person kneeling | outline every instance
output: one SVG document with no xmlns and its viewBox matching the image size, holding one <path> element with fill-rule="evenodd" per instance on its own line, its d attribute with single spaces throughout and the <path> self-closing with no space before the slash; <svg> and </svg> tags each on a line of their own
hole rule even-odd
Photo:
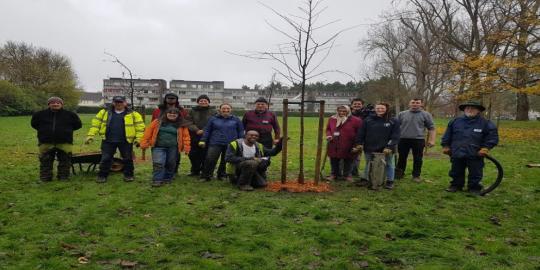
<svg viewBox="0 0 540 270">
<path fill-rule="evenodd" d="M 258 143 L 259 133 L 254 130 L 249 130 L 243 139 L 238 139 L 231 142 L 228 147 L 226 153 L 227 171 L 232 184 L 237 184 L 240 190 L 247 191 L 252 191 L 254 187 L 266 187 L 266 170 L 269 164 L 267 157 L 276 155 L 282 150 L 282 142 L 281 138 L 274 148 L 270 149 L 266 148 L 260 143 Z"/>
</svg>

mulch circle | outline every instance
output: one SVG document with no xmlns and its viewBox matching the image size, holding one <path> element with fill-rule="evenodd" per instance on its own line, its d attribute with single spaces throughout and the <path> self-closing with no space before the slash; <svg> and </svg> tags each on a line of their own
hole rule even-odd
<svg viewBox="0 0 540 270">
<path fill-rule="evenodd" d="M 331 186 L 325 182 L 319 182 L 317 186 L 313 181 L 304 181 L 304 184 L 301 184 L 296 181 L 289 181 L 285 183 L 281 183 L 279 180 L 274 182 L 269 182 L 265 190 L 272 192 L 278 192 L 283 191 L 296 193 L 305 192 L 314 192 L 318 193 L 327 192 L 332 192 Z"/>
</svg>

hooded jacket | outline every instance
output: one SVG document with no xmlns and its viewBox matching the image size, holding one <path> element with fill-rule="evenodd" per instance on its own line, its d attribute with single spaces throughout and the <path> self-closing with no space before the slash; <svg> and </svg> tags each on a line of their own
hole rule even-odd
<svg viewBox="0 0 540 270">
<path fill-rule="evenodd" d="M 373 115 L 366 118 L 358 132 L 356 139 L 356 145 L 364 145 L 364 150 L 369 153 L 376 152 L 382 152 L 383 148 L 388 148 L 395 152 L 395 149 L 400 137 L 400 125 L 398 120 L 394 118 L 387 119 L 376 115 Z"/>
<path fill-rule="evenodd" d="M 76 113 L 62 109 L 58 111 L 52 111 L 50 108 L 45 110 L 39 111 L 33 114 L 31 121 L 31 126 L 38 131 L 38 142 L 41 144 L 45 143 L 58 144 L 66 143 L 73 144 L 73 132 L 81 128 L 82 124 L 80 119 Z"/>
<path fill-rule="evenodd" d="M 145 149 L 149 147 L 154 147 L 155 144 L 158 137 L 160 127 L 162 122 L 158 119 L 151 122 L 151 123 L 145 131 L 143 137 L 141 141 L 141 148 Z M 180 125 L 177 130 L 177 135 L 178 151 L 188 153 L 190 152 L 191 145 L 189 131 L 185 125 Z"/>
<path fill-rule="evenodd" d="M 141 115 L 139 113 L 128 108 L 126 108 L 126 113 L 124 117 L 125 133 L 126 139 L 128 143 L 140 142 L 144 132 L 145 126 L 144 122 Z M 109 126 L 111 116 L 113 108 L 111 107 L 108 109 L 103 109 L 98 112 L 95 117 L 92 121 L 92 125 L 88 132 L 87 136 L 92 137 L 99 133 L 104 140 L 106 139 L 107 129 Z"/>
<path fill-rule="evenodd" d="M 187 119 L 189 119 L 192 123 L 192 124 L 188 126 L 190 132 L 195 133 L 200 130 L 203 130 L 204 128 L 207 124 L 211 116 L 215 114 L 214 110 L 209 107 L 195 106 L 189 112 Z"/>
<path fill-rule="evenodd" d="M 162 112 L 164 112 L 168 106 L 169 105 L 165 102 L 167 101 L 165 99 L 162 104 L 157 107 L 159 108 L 154 109 L 152 113 L 152 121 L 158 119 L 162 116 Z M 188 116 L 188 112 L 179 104 L 178 99 L 177 100 L 175 106 L 175 107 L 179 109 L 181 118 L 182 117 L 185 118 Z"/>
</svg>

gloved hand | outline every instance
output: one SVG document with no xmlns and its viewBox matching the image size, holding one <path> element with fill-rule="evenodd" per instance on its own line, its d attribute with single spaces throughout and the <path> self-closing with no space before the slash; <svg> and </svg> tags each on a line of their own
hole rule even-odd
<svg viewBox="0 0 540 270">
<path fill-rule="evenodd" d="M 391 155 L 392 154 L 392 150 L 389 148 L 384 148 L 383 151 L 383 153 L 387 156 Z"/>
<path fill-rule="evenodd" d="M 327 141 L 331 141 L 332 140 L 332 136 L 327 136 L 326 139 Z"/>
<path fill-rule="evenodd" d="M 443 154 L 451 156 L 449 155 L 451 155 L 451 151 L 450 147 L 443 147 L 443 151 L 442 149 Z"/>
<path fill-rule="evenodd" d="M 91 137 L 87 137 L 84 142 L 84 144 L 88 145 L 88 144 L 92 143 L 94 139 Z"/>
<path fill-rule="evenodd" d="M 478 152 L 478 155 L 482 157 L 486 157 L 484 156 L 488 155 L 489 151 L 489 149 L 485 147 L 481 148 Z"/>
<path fill-rule="evenodd" d="M 363 150 L 363 145 L 358 145 L 354 147 L 353 147 L 351 151 L 352 154 L 361 153 Z"/>
<path fill-rule="evenodd" d="M 199 147 L 204 148 L 206 147 L 206 143 L 203 141 L 199 141 L 198 144 Z"/>
</svg>

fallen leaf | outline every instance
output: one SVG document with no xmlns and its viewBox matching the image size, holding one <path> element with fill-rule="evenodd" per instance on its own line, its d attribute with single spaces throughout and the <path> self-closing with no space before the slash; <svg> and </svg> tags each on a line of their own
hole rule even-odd
<svg viewBox="0 0 540 270">
<path fill-rule="evenodd" d="M 223 223 L 218 223 L 214 225 L 216 229 L 217 228 L 221 228 L 227 226 Z"/>
<path fill-rule="evenodd" d="M 76 249 L 78 248 L 74 245 L 73 245 L 66 243 L 62 242 L 61 244 L 62 248 L 70 250 L 75 249 Z"/>
<path fill-rule="evenodd" d="M 388 234 L 385 234 L 385 239 L 389 241 L 393 241 L 395 240 L 395 236 L 394 238 L 390 233 L 386 233 Z"/>
<path fill-rule="evenodd" d="M 149 213 L 145 214 L 144 213 L 143 217 L 148 218 L 152 217 L 153 216 Z"/>
<path fill-rule="evenodd" d="M 499 226 L 501 226 L 500 219 L 498 217 L 493 215 L 494 216 L 492 216 L 488 219 L 490 220 L 492 224 Z"/>
<path fill-rule="evenodd" d="M 138 262 L 125 260 L 121 260 L 120 262 L 120 266 L 124 268 L 132 268 L 138 265 Z"/>
<path fill-rule="evenodd" d="M 212 259 L 219 259 L 224 257 L 223 255 L 216 253 L 211 253 L 210 251 L 206 251 L 201 254 L 202 259 L 203 258 Z"/>
<path fill-rule="evenodd" d="M 83 256 L 78 258 L 78 263 L 81 264 L 87 264 L 89 263 L 89 259 Z"/>
</svg>

